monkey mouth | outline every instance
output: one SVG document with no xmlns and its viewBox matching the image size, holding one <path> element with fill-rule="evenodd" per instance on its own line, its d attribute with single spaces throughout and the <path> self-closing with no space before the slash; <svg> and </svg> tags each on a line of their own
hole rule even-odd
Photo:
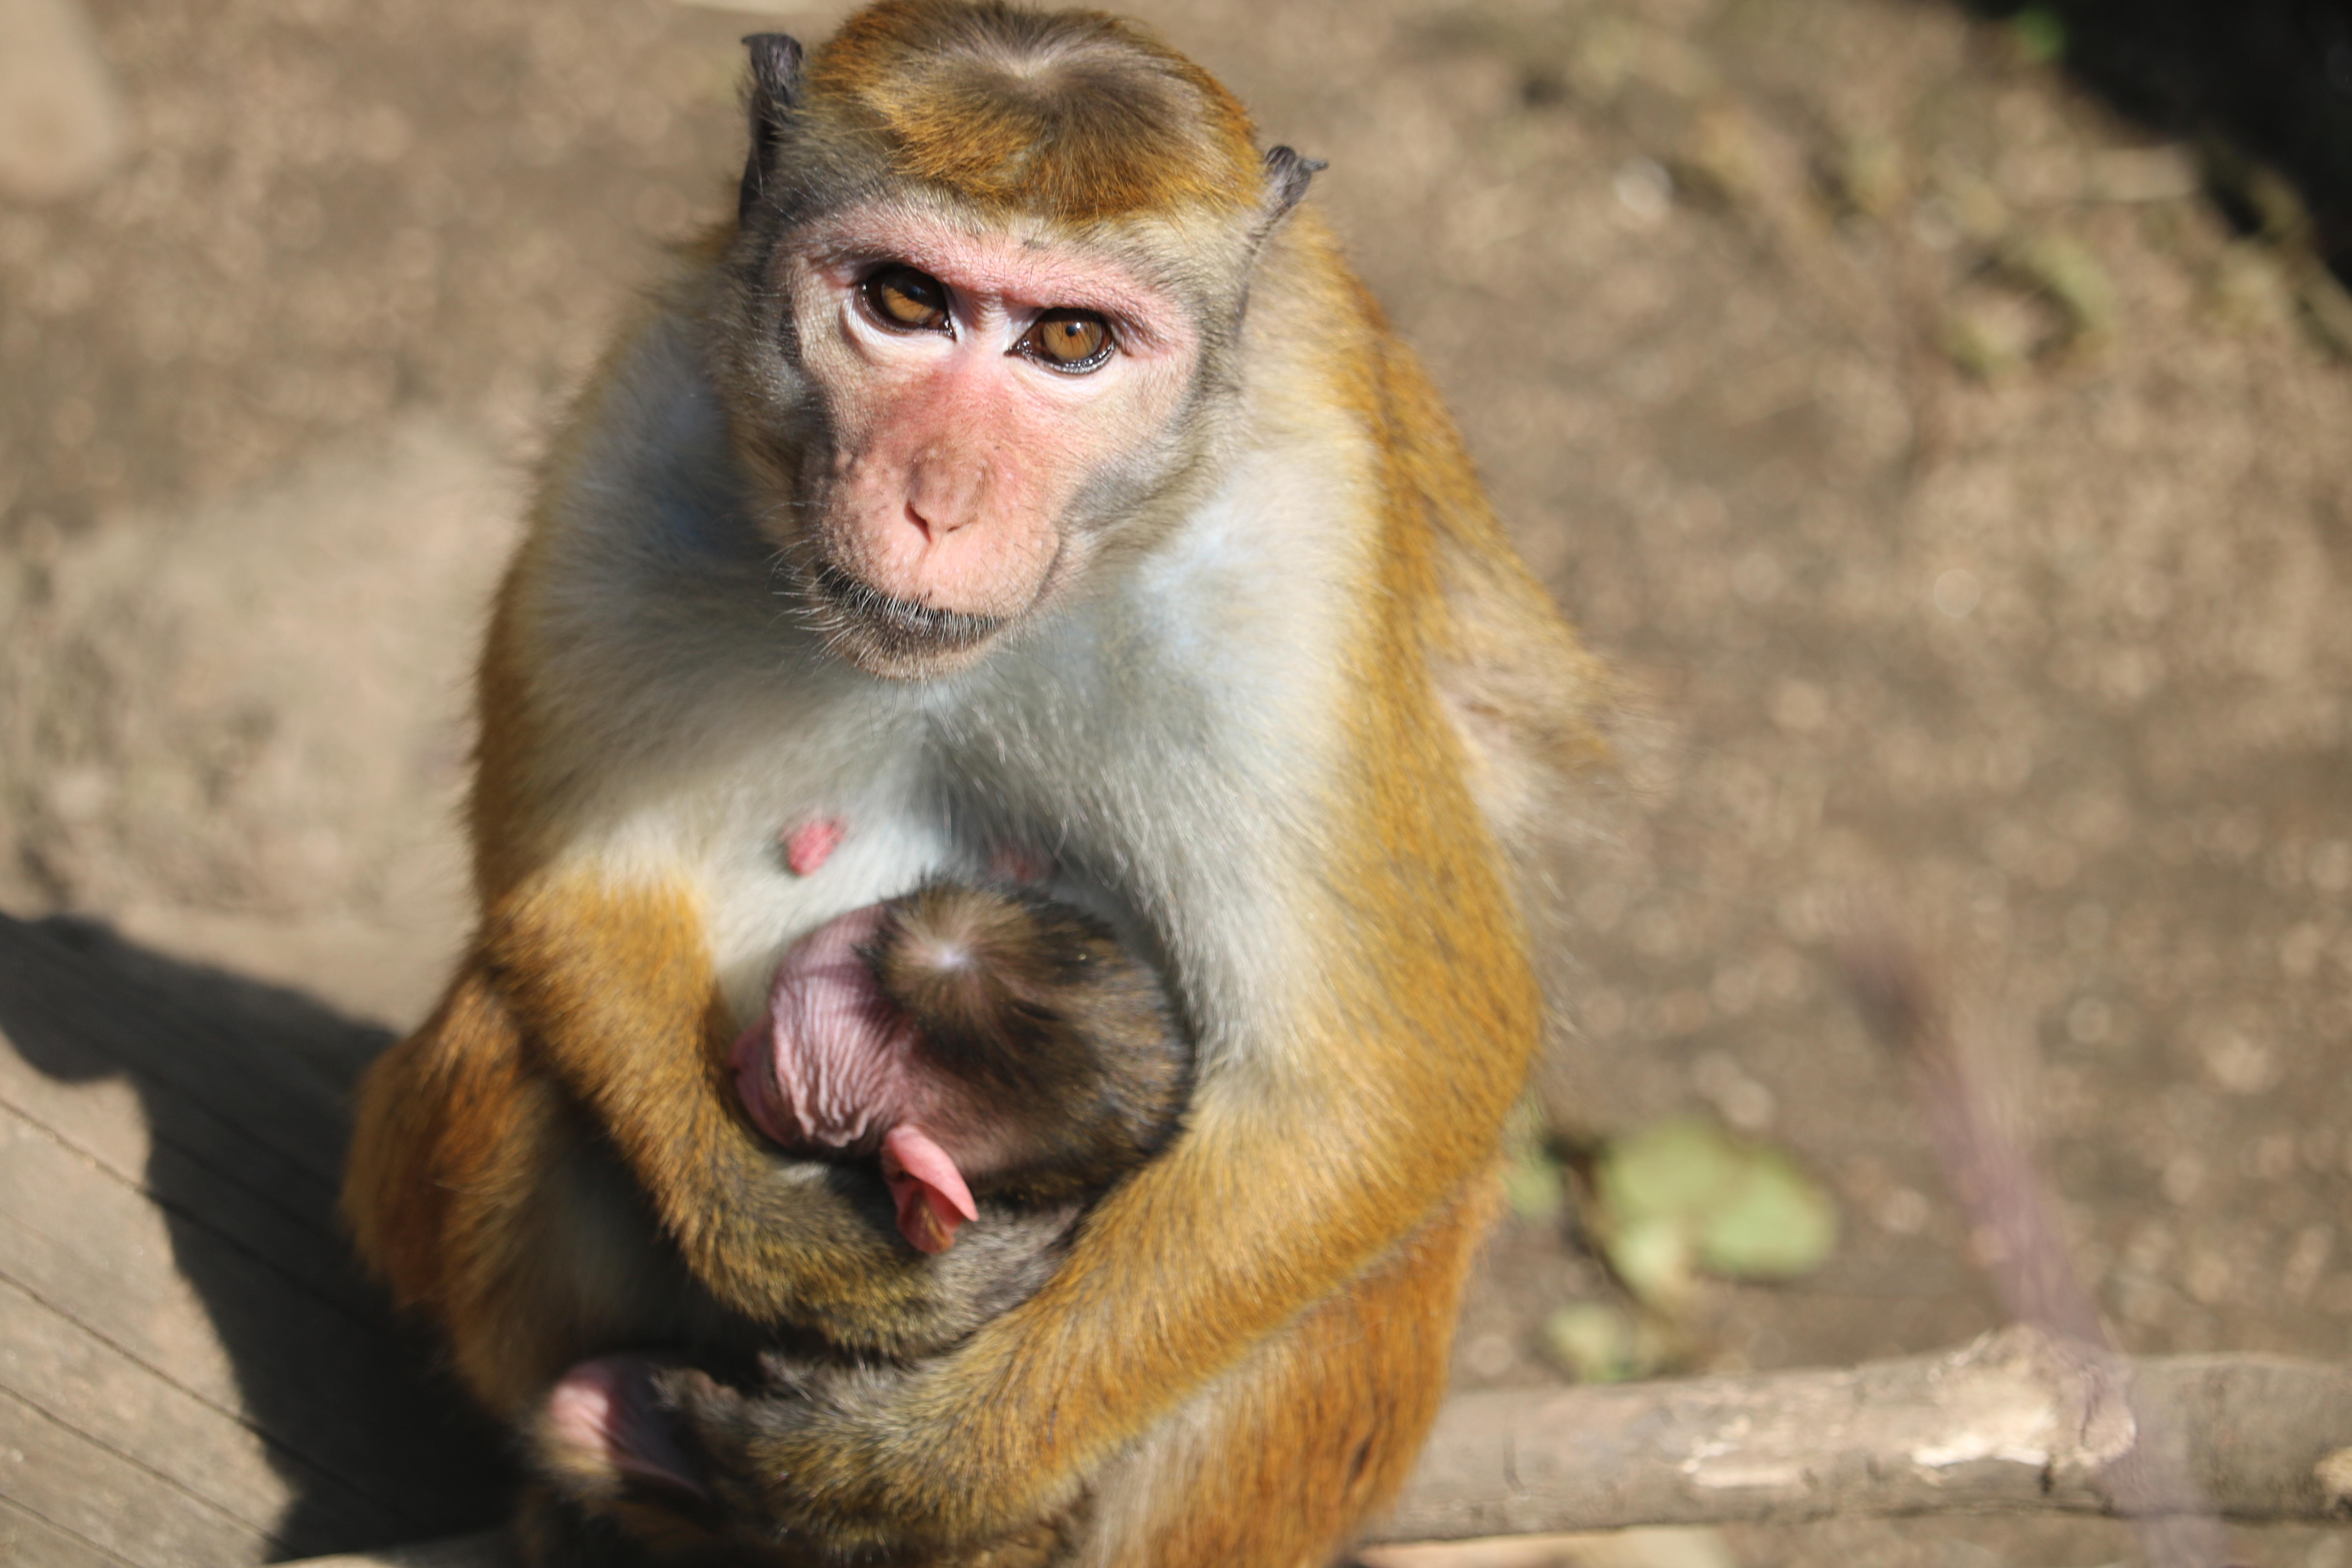
<svg viewBox="0 0 2352 1568">
<path fill-rule="evenodd" d="M 825 631 L 855 661 L 874 673 L 904 677 L 929 673 L 978 649 L 1005 626 L 1007 618 L 932 607 L 887 595 L 830 562 L 819 562 L 810 575 L 811 595 L 823 614 Z"/>
</svg>

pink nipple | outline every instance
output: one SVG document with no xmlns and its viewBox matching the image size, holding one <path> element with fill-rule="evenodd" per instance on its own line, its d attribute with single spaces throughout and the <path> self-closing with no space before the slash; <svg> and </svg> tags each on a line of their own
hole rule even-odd
<svg viewBox="0 0 2352 1568">
<path fill-rule="evenodd" d="M 814 818 L 790 830 L 782 837 L 788 868 L 796 876 L 809 876 L 821 868 L 846 836 L 846 822 L 839 817 Z"/>
</svg>

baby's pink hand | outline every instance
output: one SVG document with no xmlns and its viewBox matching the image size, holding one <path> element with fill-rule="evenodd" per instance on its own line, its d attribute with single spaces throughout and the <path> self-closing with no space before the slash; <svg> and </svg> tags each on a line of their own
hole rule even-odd
<svg viewBox="0 0 2352 1568">
<path fill-rule="evenodd" d="M 910 1243 L 926 1253 L 944 1252 L 951 1244 L 956 1226 L 977 1216 L 976 1205 L 954 1161 L 942 1147 L 914 1125 L 902 1123 L 885 1135 L 881 1152 L 881 1170 L 895 1201 L 899 1229 Z"/>
<path fill-rule="evenodd" d="M 632 1353 L 600 1358 L 575 1365 L 551 1388 L 544 1410 L 544 1431 L 557 1445 L 572 1448 L 593 1462 L 600 1458 L 623 1478 L 650 1482 L 698 1497 L 707 1496 L 693 1464 L 656 1403 L 651 1379 L 660 1364 L 645 1356 Z"/>
</svg>

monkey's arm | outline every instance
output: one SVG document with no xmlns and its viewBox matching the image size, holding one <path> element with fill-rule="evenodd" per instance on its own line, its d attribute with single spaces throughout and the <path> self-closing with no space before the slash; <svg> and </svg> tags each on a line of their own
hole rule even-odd
<svg viewBox="0 0 2352 1568">
<path fill-rule="evenodd" d="M 722 1304 L 755 1321 L 798 1322 L 870 1351 L 935 1345 L 971 1326 L 973 1289 L 955 1269 L 932 1268 L 898 1237 L 878 1181 L 865 1205 L 845 1194 L 825 1167 L 784 1158 L 762 1143 L 740 1116 L 713 1042 L 711 979 L 694 902 L 676 889 L 616 891 L 578 877 L 526 888 L 494 907 L 480 944 L 431 1021 L 376 1064 L 362 1091 L 344 1202 L 362 1250 L 404 1303 L 425 1307 L 444 1324 L 469 1383 L 496 1408 L 530 1399 L 575 1356 L 614 1348 L 645 1283 L 609 1278 L 643 1270 L 609 1260 L 639 1256 L 652 1237 L 622 1234 L 581 1252 L 582 1226 L 663 1231 L 687 1267 Z M 652 1217 L 627 1194 L 583 1194 L 576 1157 L 597 1143 L 592 1122 L 635 1179 Z"/>
<path fill-rule="evenodd" d="M 1449 828 L 1443 811 L 1360 840 L 1414 857 L 1401 871 L 1395 852 L 1338 868 L 1332 879 L 1357 889 L 1342 905 L 1286 910 L 1319 931 L 1348 932 L 1317 1016 L 1268 1018 L 1235 1055 L 1203 1074 L 1188 1129 L 1174 1148 L 1113 1194 L 1088 1217 L 1068 1260 L 1035 1298 L 982 1329 L 965 1347 L 882 1391 L 868 1385 L 857 1399 L 742 1401 L 688 1376 L 670 1388 L 730 1507 L 768 1520 L 781 1535 L 850 1550 L 976 1542 L 1053 1511 L 1110 1454 L 1282 1333 L 1310 1305 L 1340 1293 L 1492 1163 L 1498 1127 L 1538 1034 L 1539 1009 L 1517 931 L 1465 807 Z M 1459 793 L 1440 771 L 1399 795 L 1410 806 Z"/>
<path fill-rule="evenodd" d="M 677 885 L 614 886 L 584 876 L 545 881 L 504 902 L 487 925 L 484 957 L 512 1001 L 533 1054 L 580 1101 L 643 1190 L 666 1235 L 702 1285 L 728 1307 L 755 1320 L 815 1325 L 857 1347 L 890 1352 L 903 1344 L 934 1344 L 963 1313 L 951 1271 L 926 1268 L 923 1258 L 898 1238 L 878 1183 L 870 1209 L 854 1205 L 833 1188 L 828 1166 L 786 1158 L 761 1140 L 740 1110 L 722 1046 L 733 1035 L 719 1019 L 702 921 L 695 900 Z"/>
</svg>

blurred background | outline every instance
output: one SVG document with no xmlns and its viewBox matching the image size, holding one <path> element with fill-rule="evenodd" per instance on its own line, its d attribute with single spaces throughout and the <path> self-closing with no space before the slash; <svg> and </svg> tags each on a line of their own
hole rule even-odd
<svg viewBox="0 0 2352 1568">
<path fill-rule="evenodd" d="M 1509 527 L 1643 713 L 1618 842 L 1568 877 L 1574 1037 L 1553 1068 L 1460 1343 L 1464 1384 L 1842 1363 L 1952 1345 L 2000 1322 L 1898 1070 L 1862 1032 L 1828 945 L 1851 908 L 1892 911 L 1919 935 L 2014 1114 L 2033 1132 L 2083 1278 L 2127 1350 L 2346 1356 L 2352 1343 L 2352 24 L 2326 0 L 1961 7 L 1917 0 L 1140 0 L 1128 5 L 1251 102 L 1265 135 L 1331 161 L 1314 194 L 1449 396 Z M 740 159 L 740 34 L 826 31 L 845 5 L 737 11 L 642 0 L 0 0 L 0 910 L 100 918 L 141 947 L 307 994 L 356 1021 L 399 1030 L 425 1013 L 467 919 L 456 826 L 472 644 L 548 427 L 675 242 L 726 212 Z M 2130 1555 L 2129 1537 L 2099 1522 L 1941 1521 L 1736 1529 L 1533 1558 L 1674 1565 L 2103 1563 Z M 1678 1139 L 1762 1175 L 1804 1244 L 1628 1281 L 1590 1179 Z M 2245 1563 L 2345 1568 L 2342 1533 L 2241 1531 Z"/>
</svg>

